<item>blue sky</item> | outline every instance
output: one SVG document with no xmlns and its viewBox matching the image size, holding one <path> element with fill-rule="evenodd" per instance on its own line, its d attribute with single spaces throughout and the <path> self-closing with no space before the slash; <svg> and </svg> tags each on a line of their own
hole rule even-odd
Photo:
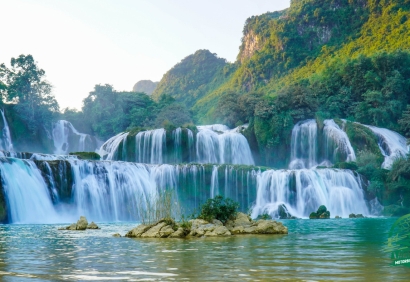
<svg viewBox="0 0 410 282">
<path fill-rule="evenodd" d="M 54 93 L 61 107 L 70 107 L 81 108 L 82 99 L 86 97 L 96 84 L 101 83 L 112 84 L 116 90 L 130 90 L 137 81 L 144 79 L 159 81 L 164 73 L 185 57 L 200 49 L 208 49 L 231 62 L 235 60 L 241 40 L 244 22 L 250 16 L 283 9 L 290 5 L 290 0 L 209 0 L 205 1 L 185 0 L 109 0 L 14 0 L 1 2 L 0 7 L 2 14 L 0 18 L 1 33 L 0 62 L 8 64 L 11 58 L 23 54 L 32 54 L 41 67 L 46 71 L 47 78 L 54 86 Z"/>
</svg>

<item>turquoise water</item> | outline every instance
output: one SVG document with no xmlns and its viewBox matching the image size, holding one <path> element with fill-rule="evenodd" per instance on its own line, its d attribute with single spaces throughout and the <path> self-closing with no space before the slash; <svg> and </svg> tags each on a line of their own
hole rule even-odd
<svg viewBox="0 0 410 282">
<path fill-rule="evenodd" d="M 186 240 L 176 239 L 133 239 L 111 237 L 117 232 L 123 235 L 137 224 L 100 224 L 101 230 L 88 230 L 83 232 L 63 231 L 56 230 L 63 225 L 0 225 L 0 274 L 3 281 L 30 281 L 91 280 L 95 281 L 110 280 L 151 281 L 267 281 L 271 280 L 292 281 L 410 281 L 410 269 L 402 266 L 390 267 L 390 254 L 381 252 L 387 241 L 387 233 L 395 219 L 375 219 L 285 220 L 283 222 L 289 229 L 289 235 L 263 236 L 240 236 L 229 238 L 206 238 Z"/>
</svg>

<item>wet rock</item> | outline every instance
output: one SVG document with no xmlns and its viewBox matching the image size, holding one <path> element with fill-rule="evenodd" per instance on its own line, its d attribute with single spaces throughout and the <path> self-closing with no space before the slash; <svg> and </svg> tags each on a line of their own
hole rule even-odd
<svg viewBox="0 0 410 282">
<path fill-rule="evenodd" d="M 351 213 L 353 214 L 349 214 L 349 218 L 366 218 L 361 214 L 357 214 Z"/>
<path fill-rule="evenodd" d="M 90 222 L 92 223 L 88 224 L 87 229 L 100 229 L 94 222 Z"/>
<path fill-rule="evenodd" d="M 341 219 L 341 217 L 339 216 L 335 216 L 335 219 Z"/>
<path fill-rule="evenodd" d="M 311 219 L 329 219 L 330 217 L 330 213 L 327 209 L 326 206 L 322 205 L 321 205 L 316 212 L 312 212 L 309 217 Z"/>
<path fill-rule="evenodd" d="M 87 217 L 81 216 L 77 223 L 74 223 L 69 226 L 62 228 L 57 229 L 59 230 L 78 230 L 82 231 L 87 229 L 88 223 L 88 222 L 86 218 Z"/>
<path fill-rule="evenodd" d="M 115 237 L 123 237 L 118 233 L 116 233 L 111 236 Z"/>
<path fill-rule="evenodd" d="M 278 207 L 278 214 L 280 219 L 291 219 L 292 217 L 292 216 L 288 211 L 286 205 L 283 204 Z M 267 218 L 262 218 L 265 219 L 269 219 Z M 271 217 L 270 219 L 272 219 Z"/>
<path fill-rule="evenodd" d="M 88 225 L 88 221 L 87 221 L 86 217 L 82 216 L 80 216 L 80 218 L 77 222 L 76 226 L 76 230 L 86 230 Z"/>
<path fill-rule="evenodd" d="M 138 237 L 142 237 L 141 236 L 144 232 L 150 228 L 150 225 L 144 225 L 142 224 L 140 225 L 128 232 L 125 236 L 126 237 L 134 238 Z"/>
<path fill-rule="evenodd" d="M 274 221 L 266 220 L 259 220 L 256 227 L 255 233 L 260 234 L 288 234 L 288 229 L 282 223 Z"/>
</svg>

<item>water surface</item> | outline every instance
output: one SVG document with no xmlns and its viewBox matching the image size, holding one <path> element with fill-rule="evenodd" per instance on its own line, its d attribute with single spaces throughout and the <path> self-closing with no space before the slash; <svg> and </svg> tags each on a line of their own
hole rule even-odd
<svg viewBox="0 0 410 282">
<path fill-rule="evenodd" d="M 289 229 L 289 235 L 261 236 L 238 236 L 227 238 L 175 239 L 133 239 L 111 237 L 116 231 L 123 235 L 137 224 L 123 223 L 99 224 L 102 230 L 72 231 L 60 231 L 56 229 L 63 225 L 0 225 L 0 274 L 3 281 L 41 281 L 82 280 L 177 281 L 266 281 L 270 280 L 283 281 L 410 281 L 410 268 L 390 266 L 389 254 L 381 252 L 387 240 L 387 233 L 395 219 L 375 219 L 286 220 L 282 221 Z"/>
</svg>

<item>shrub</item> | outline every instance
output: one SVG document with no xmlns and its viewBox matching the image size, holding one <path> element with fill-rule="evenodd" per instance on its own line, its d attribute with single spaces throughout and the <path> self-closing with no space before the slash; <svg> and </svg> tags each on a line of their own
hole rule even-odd
<svg viewBox="0 0 410 282">
<path fill-rule="evenodd" d="M 226 223 L 228 220 L 232 220 L 236 217 L 237 211 L 239 207 L 239 203 L 236 202 L 229 198 L 224 198 L 221 194 L 212 199 L 208 199 L 201 207 L 201 212 L 198 218 L 203 219 L 207 221 L 211 221 L 214 219 L 220 220 L 222 223 Z"/>
</svg>

